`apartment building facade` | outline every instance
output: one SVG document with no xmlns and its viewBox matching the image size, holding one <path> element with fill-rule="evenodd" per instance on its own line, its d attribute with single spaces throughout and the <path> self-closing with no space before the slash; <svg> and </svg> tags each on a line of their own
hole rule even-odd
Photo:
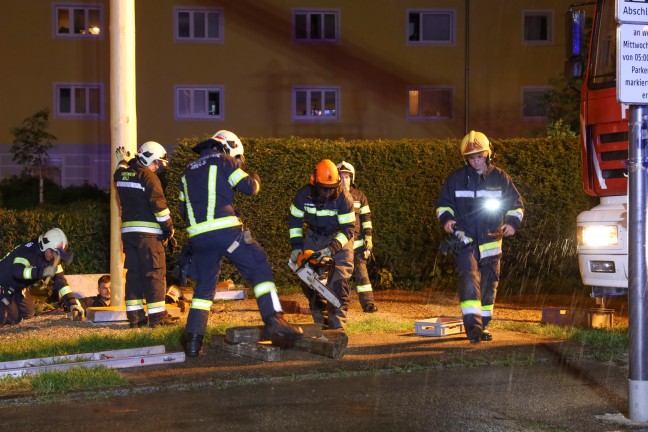
<svg viewBox="0 0 648 432">
<path fill-rule="evenodd" d="M 138 143 L 154 139 L 171 150 L 180 138 L 209 135 L 221 129 L 229 129 L 243 137 L 286 136 L 361 139 L 461 137 L 467 129 L 478 129 L 493 137 L 531 136 L 548 123 L 542 96 L 551 89 L 549 81 L 562 73 L 564 58 L 564 15 L 571 1 L 553 0 L 135 0 Z M 10 129 L 44 107 L 50 111 L 50 132 L 58 138 L 49 154 L 61 185 L 89 183 L 108 188 L 110 181 L 110 0 L 69 1 L 32 0 L 3 3 L 0 19 L 0 51 L 6 55 L 0 85 L 0 178 L 21 172 L 8 151 L 13 140 Z"/>
</svg>

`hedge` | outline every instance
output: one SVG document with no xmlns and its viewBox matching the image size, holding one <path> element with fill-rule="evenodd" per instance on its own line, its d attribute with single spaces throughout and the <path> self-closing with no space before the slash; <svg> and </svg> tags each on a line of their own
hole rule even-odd
<svg viewBox="0 0 648 432">
<path fill-rule="evenodd" d="M 247 172 L 260 174 L 262 182 L 261 193 L 254 198 L 237 193 L 235 205 L 243 221 L 267 252 L 279 287 L 295 285 L 296 279 L 287 266 L 290 250 L 287 221 L 289 207 L 296 191 L 307 182 L 315 164 L 321 159 L 346 160 L 356 167 L 356 183 L 367 195 L 372 212 L 374 231 L 375 261 L 370 267 L 375 287 L 421 287 L 454 283 L 454 264 L 438 252 L 438 245 L 443 236 L 435 215 L 435 203 L 444 180 L 450 172 L 463 164 L 458 154 L 459 139 L 435 140 L 326 140 L 291 137 L 286 139 L 254 138 L 244 140 Z M 577 139 L 561 140 L 539 139 L 493 140 L 495 164 L 509 172 L 525 201 L 525 220 L 519 233 L 504 242 L 504 256 L 502 265 L 503 289 L 526 292 L 530 289 L 557 288 L 556 281 L 578 282 L 575 230 L 576 217 L 579 212 L 592 206 L 592 200 L 582 192 Z M 101 273 L 109 271 L 109 235 L 108 204 L 86 203 L 63 207 L 46 207 L 21 212 L 0 210 L 0 222 L 4 228 L 0 243 L 0 250 L 5 251 L 53 226 L 60 226 L 67 234 L 77 258 L 67 271 L 71 273 Z M 204 137 L 182 139 L 171 156 L 172 165 L 163 178 L 179 244 L 185 241 L 184 224 L 178 213 L 178 185 L 184 166 L 197 157 L 190 148 Z M 241 277 L 231 264 L 226 262 L 221 277 L 241 281 Z M 174 257 L 168 257 L 169 271 L 175 266 Z"/>
</svg>

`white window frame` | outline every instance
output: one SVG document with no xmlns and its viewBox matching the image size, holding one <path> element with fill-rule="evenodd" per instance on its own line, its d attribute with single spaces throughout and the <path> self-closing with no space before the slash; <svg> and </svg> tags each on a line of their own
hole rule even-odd
<svg viewBox="0 0 648 432">
<path fill-rule="evenodd" d="M 336 86 L 297 86 L 292 88 L 292 119 L 296 122 L 335 122 L 340 120 L 340 108 L 341 104 L 340 99 L 340 88 Z M 325 104 L 325 92 L 335 92 L 335 115 L 318 115 L 313 113 L 318 111 L 321 112 L 326 111 L 321 109 L 315 108 L 312 105 L 313 94 L 319 92 L 321 97 L 321 101 Z M 297 114 L 297 96 L 298 92 L 306 92 L 306 114 Z M 321 104 L 319 108 L 322 108 Z"/>
<path fill-rule="evenodd" d="M 522 36 L 521 34 L 522 43 L 528 45 L 547 45 L 553 43 L 554 33 L 554 10 L 523 10 L 522 13 Z M 526 40 L 526 17 L 535 17 L 545 17 L 547 21 L 547 40 Z"/>
<path fill-rule="evenodd" d="M 407 99 L 407 120 L 412 121 L 443 121 L 452 120 L 454 117 L 453 113 L 454 111 L 454 87 L 448 86 L 418 86 L 408 88 Z M 420 114 L 421 106 L 418 98 L 423 91 L 447 91 L 449 94 L 449 98 L 448 115 L 424 115 Z M 413 116 L 412 112 L 413 104 L 416 104 L 416 109 L 419 114 Z M 414 92 L 418 92 L 418 95 L 415 96 Z"/>
<path fill-rule="evenodd" d="M 521 88 L 521 115 L 523 119 L 528 120 L 546 120 L 548 117 L 548 113 L 545 115 L 525 115 L 525 109 L 526 105 L 525 102 L 526 98 L 524 97 L 528 94 L 532 92 L 541 92 L 546 93 L 552 91 L 554 87 L 548 86 L 525 86 Z"/>
<path fill-rule="evenodd" d="M 174 88 L 174 111 L 176 120 L 224 120 L 224 86 L 212 85 L 205 85 L 201 86 L 195 85 L 176 85 Z M 219 111 L 218 115 L 213 115 L 209 114 L 209 108 L 208 104 L 209 100 L 207 96 L 209 92 L 214 92 L 218 93 L 218 97 Z M 195 112 L 196 92 L 205 92 L 204 114 Z M 189 92 L 189 103 L 188 103 L 191 113 L 187 114 L 181 113 L 180 108 L 181 99 L 180 92 Z"/>
<path fill-rule="evenodd" d="M 101 4 L 64 3 L 52 3 L 52 25 L 53 37 L 57 38 L 78 39 L 103 39 L 103 35 L 105 32 L 103 5 Z M 90 29 L 85 33 L 74 33 L 74 10 L 84 10 L 84 20 L 89 22 L 89 14 L 91 10 L 97 10 L 99 14 L 99 24 L 98 31 Z M 67 8 L 70 25 L 68 29 L 70 33 L 63 33 L 59 32 L 59 26 L 58 17 L 59 11 Z"/>
<path fill-rule="evenodd" d="M 419 46 L 422 45 L 428 46 L 429 45 L 441 46 L 454 45 L 456 38 L 456 9 L 431 9 L 417 8 L 415 9 L 406 9 L 406 37 L 407 45 Z M 449 17 L 449 32 L 448 39 L 444 40 L 421 40 L 421 29 L 423 25 L 422 19 L 422 15 L 444 15 Z M 419 35 L 418 39 L 410 40 L 413 30 L 410 25 L 410 14 L 417 13 L 419 14 Z"/>
<path fill-rule="evenodd" d="M 297 8 L 292 10 L 292 38 L 295 43 L 316 44 L 340 44 L 340 29 L 341 13 L 339 9 L 323 9 Z M 324 27 L 325 22 L 324 15 L 334 15 L 335 21 L 334 38 L 324 39 L 325 30 Z M 322 24 L 322 38 L 313 38 L 312 35 L 311 21 L 310 17 L 314 15 L 321 15 L 320 21 Z M 306 38 L 297 38 L 297 15 L 306 15 Z"/>
<path fill-rule="evenodd" d="M 215 43 L 220 44 L 224 43 L 224 16 L 222 8 L 202 8 L 180 7 L 174 7 L 174 40 L 177 42 L 190 42 L 194 43 L 198 42 L 203 43 Z M 195 37 L 194 18 L 195 13 L 205 13 L 205 37 Z M 179 13 L 189 13 L 189 30 L 190 34 L 188 37 L 180 36 L 179 31 Z M 209 27 L 208 14 L 217 12 L 218 16 L 218 37 L 209 37 Z"/>
<path fill-rule="evenodd" d="M 101 83 L 54 83 L 55 117 L 61 119 L 67 118 L 76 119 L 104 119 L 104 85 Z M 86 108 L 84 113 L 76 113 L 76 99 L 74 94 L 76 90 L 86 90 L 85 95 L 85 104 Z M 60 94 L 62 89 L 70 89 L 70 112 L 65 112 L 61 111 L 61 101 Z M 99 103 L 99 112 L 95 113 L 89 112 L 90 106 L 90 93 L 88 90 L 98 89 Z"/>
</svg>

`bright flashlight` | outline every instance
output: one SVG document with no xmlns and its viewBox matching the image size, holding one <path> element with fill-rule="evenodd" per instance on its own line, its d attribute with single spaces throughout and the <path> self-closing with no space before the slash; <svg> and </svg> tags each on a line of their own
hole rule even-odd
<svg viewBox="0 0 648 432">
<path fill-rule="evenodd" d="M 499 209 L 500 207 L 500 201 L 496 199 L 491 198 L 486 200 L 484 204 L 484 208 L 490 211 L 495 211 Z"/>
</svg>

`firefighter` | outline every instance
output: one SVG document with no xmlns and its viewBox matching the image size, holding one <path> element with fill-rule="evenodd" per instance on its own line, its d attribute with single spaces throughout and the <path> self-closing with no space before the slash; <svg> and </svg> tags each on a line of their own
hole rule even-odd
<svg viewBox="0 0 648 432">
<path fill-rule="evenodd" d="M 500 277 L 500 260 L 502 252 L 502 239 L 515 234 L 520 228 L 524 212 L 523 200 L 508 173 L 490 163 L 492 152 L 489 141 L 483 133 L 472 131 L 461 140 L 460 152 L 466 166 L 456 170 L 446 179 L 437 202 L 437 216 L 444 231 L 457 239 L 461 245 L 457 250 L 455 262 L 459 276 L 459 295 L 465 331 L 470 342 L 491 341 L 493 336 L 487 328 L 492 318 L 497 287 Z"/>
<path fill-rule="evenodd" d="M 373 249 L 371 212 L 369 206 L 368 201 L 364 193 L 355 186 L 355 167 L 348 162 L 342 161 L 337 166 L 341 179 L 341 183 L 345 190 L 349 192 L 353 200 L 356 217 L 355 224 L 355 238 L 353 246 L 354 250 L 354 276 L 356 283 L 356 288 L 361 306 L 364 312 L 369 313 L 377 312 L 379 308 L 375 305 L 372 287 L 367 270 L 367 264 Z"/>
<path fill-rule="evenodd" d="M 309 307 L 315 323 L 323 324 L 323 328 L 344 330 L 346 325 L 346 315 L 349 303 L 349 280 L 353 272 L 353 243 L 356 218 L 351 195 L 342 187 L 339 173 L 335 164 L 329 160 L 321 160 L 315 167 L 308 184 L 298 190 L 290 208 L 289 223 L 289 232 L 292 249 L 290 259 L 293 263 L 297 262 L 299 255 L 305 250 L 318 251 L 320 256 L 331 256 L 334 260 L 334 267 L 328 279 L 328 286 L 340 300 L 341 306 L 337 308 L 328 302 L 314 290 L 302 283 L 302 289 L 309 302 Z"/>
<path fill-rule="evenodd" d="M 260 313 L 265 326 L 264 331 L 266 338 L 283 343 L 292 341 L 303 336 L 302 328 L 286 323 L 278 296 L 271 267 L 263 248 L 243 226 L 232 204 L 236 190 L 248 195 L 257 195 L 260 189 L 260 180 L 257 174 L 250 176 L 242 168 L 244 161 L 244 147 L 236 134 L 226 130 L 221 130 L 208 139 L 196 145 L 192 150 L 200 155 L 198 159 L 188 164 L 180 181 L 180 212 L 186 222 L 193 273 L 195 271 L 196 284 L 182 341 L 185 352 L 188 356 L 195 357 L 199 355 L 206 330 L 210 309 L 214 298 L 223 257 L 228 258 L 252 285 Z"/>
<path fill-rule="evenodd" d="M 31 285 L 40 280 L 53 280 L 53 293 L 57 294 L 60 304 L 70 312 L 70 318 L 77 320 L 83 319 L 83 309 L 78 301 L 74 296 L 71 289 L 66 280 L 60 260 L 70 263 L 72 256 L 67 254 L 68 241 L 63 231 L 58 228 L 53 228 L 37 238 L 15 248 L 0 260 L 0 325 L 18 324 L 24 319 L 34 318 L 34 304 L 29 289 Z"/>
<path fill-rule="evenodd" d="M 125 283 L 125 294 L 127 317 L 131 328 L 154 327 L 173 324 L 175 320 L 167 313 L 165 305 L 166 283 L 166 267 L 165 246 L 169 246 L 171 253 L 176 243 L 173 224 L 158 174 L 164 171 L 168 165 L 167 153 L 163 146 L 152 140 L 141 145 L 136 155 L 132 158 L 121 149 L 116 150 L 119 164 L 114 174 L 114 179 L 121 211 L 121 228 L 123 247 L 125 256 L 124 267 L 127 271 Z M 145 301 L 148 309 L 148 317 L 144 308 Z"/>
<path fill-rule="evenodd" d="M 80 302 L 85 311 L 90 307 L 106 307 L 110 306 L 111 302 L 111 288 L 110 275 L 102 275 L 98 280 L 97 284 L 97 288 L 98 294 L 95 296 L 85 297 L 80 299 Z"/>
</svg>

